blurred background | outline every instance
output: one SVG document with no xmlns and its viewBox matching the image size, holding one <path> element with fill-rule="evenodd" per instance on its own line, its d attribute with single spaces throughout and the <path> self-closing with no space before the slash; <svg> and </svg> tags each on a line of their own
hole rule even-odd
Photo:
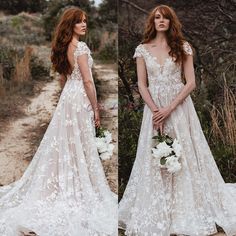
<svg viewBox="0 0 236 236">
<path fill-rule="evenodd" d="M 221 173 L 226 182 L 236 182 L 236 96 L 236 80 L 235 76 L 236 62 L 235 48 L 236 40 L 235 18 L 236 4 L 234 0 L 213 0 L 209 1 L 197 0 L 191 0 L 187 1 L 183 0 L 174 1 L 170 0 L 151 0 L 147 1 L 143 0 L 130 1 L 126 0 L 119 0 L 118 24 L 119 50 L 118 68 L 119 76 L 119 195 L 121 198 L 128 180 L 135 157 L 143 110 L 143 102 L 138 91 L 135 60 L 132 59 L 135 48 L 141 41 L 147 15 L 156 5 L 165 4 L 173 8 L 176 12 L 183 26 L 183 32 L 186 39 L 195 48 L 194 62 L 197 86 L 195 90 L 191 95 L 193 100 L 204 132 Z"/>
<path fill-rule="evenodd" d="M 58 101 L 61 91 L 58 79 L 58 75 L 51 70 L 50 56 L 52 35 L 56 24 L 60 16 L 65 9 L 71 6 L 77 6 L 84 10 L 88 16 L 88 32 L 82 40 L 86 42 L 92 52 L 92 55 L 95 60 L 93 73 L 101 106 L 102 125 L 113 133 L 114 142 L 117 142 L 117 102 L 118 98 L 117 53 L 118 42 L 117 33 L 117 2 L 110 0 L 98 0 L 94 1 L 86 0 L 1 0 L 0 3 L 0 185 L 5 185 L 19 179 L 31 160 L 46 130 Z M 117 151 L 115 150 L 114 157 L 103 164 L 110 184 L 113 191 L 117 191 Z"/>
</svg>

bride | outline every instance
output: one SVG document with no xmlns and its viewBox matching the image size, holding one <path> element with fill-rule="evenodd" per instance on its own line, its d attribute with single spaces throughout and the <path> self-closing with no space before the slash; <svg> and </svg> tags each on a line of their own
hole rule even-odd
<svg viewBox="0 0 236 236">
<path fill-rule="evenodd" d="M 146 104 L 144 110 L 136 157 L 128 184 L 119 205 L 119 227 L 125 229 L 125 235 L 136 236 L 160 236 L 179 235 L 202 236 L 210 235 L 217 232 L 216 224 L 223 228 L 227 236 L 236 235 L 236 190 L 233 184 L 225 184 L 217 167 L 202 130 L 195 110 L 190 95 L 195 86 L 195 79 L 193 63 L 193 51 L 191 46 L 183 37 L 181 30 L 181 25 L 174 11 L 166 5 L 159 5 L 150 13 L 142 42 L 136 49 L 134 56 L 137 63 L 138 86 L 142 97 Z M 152 155 L 153 142 L 152 138 L 158 130 L 178 140 L 182 148 L 182 154 L 179 160 L 181 164 L 181 170 L 172 174 L 166 169 L 160 168 L 159 163 Z M 181 83 L 182 71 L 185 77 L 186 83 Z"/>
<path fill-rule="evenodd" d="M 39 236 L 99 236 L 116 235 L 117 230 L 116 197 L 109 189 L 98 154 L 95 142 L 95 127 L 100 125 L 99 113 L 96 96 L 96 92 L 91 71 L 93 61 L 89 49 L 85 43 L 79 40 L 87 31 L 86 14 L 81 9 L 72 7 L 66 10 L 61 18 L 56 30 L 52 46 L 52 62 L 56 71 L 60 73 L 65 85 L 52 119 L 36 153 L 32 161 L 21 179 L 9 185 L 0 188 L 0 236 L 11 236 L 22 235 L 26 231 L 32 231 Z"/>
</svg>

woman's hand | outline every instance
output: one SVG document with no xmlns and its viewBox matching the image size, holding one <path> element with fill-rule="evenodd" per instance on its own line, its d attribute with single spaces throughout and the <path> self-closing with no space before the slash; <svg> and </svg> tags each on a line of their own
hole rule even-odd
<svg viewBox="0 0 236 236">
<path fill-rule="evenodd" d="M 161 108 L 160 108 L 156 111 L 153 113 L 153 121 L 154 125 L 156 123 L 160 123 L 162 122 L 171 114 L 172 110 L 168 105 L 167 107 Z"/>
<path fill-rule="evenodd" d="M 163 134 L 164 128 L 164 120 L 160 122 L 158 121 L 154 121 L 154 118 L 153 120 L 153 126 L 155 130 L 160 130 L 160 133 Z M 152 112 L 153 114 L 153 118 L 154 116 L 159 110 L 157 109 Z"/>
<path fill-rule="evenodd" d="M 94 119 L 95 125 L 97 128 L 100 127 L 100 116 L 99 111 L 97 108 L 94 112 Z"/>
<path fill-rule="evenodd" d="M 155 130 L 160 130 L 160 133 L 163 134 L 164 128 L 164 121 L 160 122 L 158 122 L 154 123 L 153 121 L 153 126 Z"/>
</svg>

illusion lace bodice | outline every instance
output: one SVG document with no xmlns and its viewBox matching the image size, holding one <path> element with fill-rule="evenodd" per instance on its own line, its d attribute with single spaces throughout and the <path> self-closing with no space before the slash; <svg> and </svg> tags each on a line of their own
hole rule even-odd
<svg viewBox="0 0 236 236">
<path fill-rule="evenodd" d="M 156 102 L 158 98 L 165 101 L 165 103 L 161 105 L 166 105 L 171 102 L 171 101 L 180 91 L 184 85 L 181 78 L 181 66 L 174 62 L 174 60 L 170 55 L 165 59 L 163 65 L 159 64 L 156 57 L 152 55 L 146 47 L 142 44 L 140 44 L 135 51 L 134 57 L 142 57 L 145 61 L 147 72 L 148 82 L 149 86 L 149 90 L 152 97 Z M 183 44 L 186 55 L 192 55 L 192 51 L 191 47 L 187 41 Z M 172 96 L 169 95 L 172 94 Z"/>
</svg>

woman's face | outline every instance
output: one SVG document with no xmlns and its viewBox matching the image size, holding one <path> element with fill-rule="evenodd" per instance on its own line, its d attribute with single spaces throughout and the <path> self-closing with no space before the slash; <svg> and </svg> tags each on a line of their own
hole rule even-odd
<svg viewBox="0 0 236 236">
<path fill-rule="evenodd" d="M 85 16 L 84 15 L 81 21 L 81 22 L 75 24 L 74 29 L 74 33 L 79 36 L 82 35 L 82 36 L 86 34 L 87 26 L 87 21 Z"/>
<path fill-rule="evenodd" d="M 155 13 L 155 15 L 154 22 L 156 31 L 160 32 L 164 32 L 168 30 L 169 29 L 170 21 L 170 20 L 166 18 L 157 10 Z"/>
</svg>

